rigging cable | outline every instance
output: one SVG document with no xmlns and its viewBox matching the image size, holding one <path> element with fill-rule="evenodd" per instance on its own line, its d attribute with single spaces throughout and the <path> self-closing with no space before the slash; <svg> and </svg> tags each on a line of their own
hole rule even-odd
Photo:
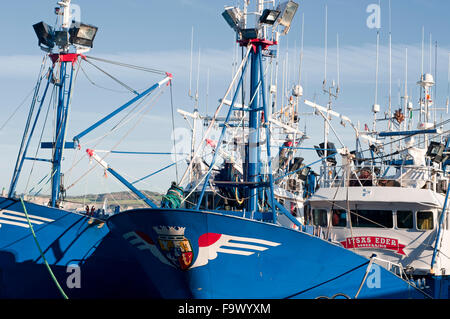
<svg viewBox="0 0 450 319">
<path fill-rule="evenodd" d="M 20 199 L 26 218 L 33 237 L 36 245 L 43 260 L 49 273 L 58 289 L 64 299 L 69 299 L 58 282 L 57 278 L 56 278 L 51 269 L 48 263 L 40 246 L 35 233 L 32 225 L 30 221 L 24 201 L 22 197 L 20 197 Z"/>
<path fill-rule="evenodd" d="M 106 133 L 102 136 L 96 138 L 86 142 L 85 144 L 89 144 L 95 142 L 96 140 L 96 144 L 92 144 L 94 145 L 90 148 L 94 148 L 109 135 L 111 134 L 126 124 L 144 111 L 145 107 L 144 107 L 125 121 L 123 120 L 130 115 L 132 111 L 133 111 L 143 104 L 143 102 L 151 95 L 147 95 L 147 96 L 137 103 L 137 104 L 124 118 L 120 120 L 118 124 L 117 124 Z M 83 156 L 67 170 L 69 172 L 74 168 L 83 160 L 84 156 Z M 157 97 L 153 97 L 151 101 L 149 103 L 153 102 L 156 98 Z"/>
<path fill-rule="evenodd" d="M 149 107 L 135 123 L 125 134 L 112 148 L 112 149 L 116 148 L 119 144 L 123 142 L 123 141 L 136 127 L 142 120 L 146 114 L 150 111 L 151 107 L 150 109 Z M 75 185 L 83 178 L 93 170 L 95 166 L 91 168 L 82 175 L 74 182 L 68 187 L 67 186 L 66 191 Z M 163 88 L 158 94 L 153 97 L 153 99 L 149 102 L 153 102 L 153 101 L 161 96 L 164 90 Z M 103 160 L 111 153 L 106 153 L 106 155 L 100 160 Z"/>
<path fill-rule="evenodd" d="M 176 177 L 177 185 L 179 180 L 178 169 L 178 165 L 176 144 L 175 135 L 174 111 L 173 98 L 173 94 L 172 81 L 170 81 L 170 94 L 171 112 L 172 128 L 173 142 L 175 161 L 175 167 Z"/>
<path fill-rule="evenodd" d="M 131 92 L 137 95 L 139 95 L 139 93 L 134 89 L 127 85 L 123 82 L 118 79 L 107 72 L 93 63 L 87 59 L 84 59 L 85 61 L 94 67 L 98 70 L 106 75 L 119 84 Z"/>
<path fill-rule="evenodd" d="M 90 59 L 99 61 L 115 65 L 129 68 L 146 72 L 163 75 L 166 75 L 167 72 L 162 70 L 150 68 L 143 67 L 124 63 L 105 59 L 91 56 L 85 55 L 85 57 Z"/>
</svg>

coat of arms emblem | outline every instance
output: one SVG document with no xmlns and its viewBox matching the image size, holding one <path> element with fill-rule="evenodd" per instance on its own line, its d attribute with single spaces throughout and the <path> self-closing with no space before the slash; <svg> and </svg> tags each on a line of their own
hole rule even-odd
<svg viewBox="0 0 450 319">
<path fill-rule="evenodd" d="M 158 236 L 158 244 L 161 251 L 170 263 L 176 267 L 180 269 L 185 270 L 189 268 L 193 262 L 194 256 L 191 243 L 184 235 L 185 227 L 157 226 L 159 227 L 153 227 Z"/>
</svg>

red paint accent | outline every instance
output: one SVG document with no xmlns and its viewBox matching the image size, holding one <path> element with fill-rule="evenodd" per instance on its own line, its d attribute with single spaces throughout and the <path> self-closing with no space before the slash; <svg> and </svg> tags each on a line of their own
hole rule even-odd
<svg viewBox="0 0 450 319">
<path fill-rule="evenodd" d="M 216 148 L 217 146 L 217 145 L 216 141 L 210 139 L 206 139 L 206 143 L 213 148 Z"/>
<path fill-rule="evenodd" d="M 92 157 L 94 153 L 94 150 L 90 149 L 86 149 L 86 151 L 90 157 Z"/>
<path fill-rule="evenodd" d="M 173 74 L 168 72 L 166 72 L 166 76 L 170 78 L 171 79 L 167 82 L 167 86 L 169 86 L 170 85 L 173 78 Z"/>
<path fill-rule="evenodd" d="M 219 240 L 222 235 L 221 234 L 213 233 L 206 233 L 202 235 L 201 235 L 198 240 L 199 247 L 207 247 L 213 244 Z"/>
<path fill-rule="evenodd" d="M 373 236 L 361 236 L 357 237 L 347 237 L 346 240 L 341 242 L 344 247 L 349 249 L 354 248 L 376 248 L 392 250 L 401 255 L 405 255 L 404 249 L 405 245 L 399 243 L 397 239 L 393 238 L 389 238 Z"/>
<path fill-rule="evenodd" d="M 249 39 L 245 40 L 241 40 L 237 42 L 242 46 L 247 46 L 250 42 L 252 45 L 252 47 L 255 54 L 258 51 L 256 50 L 258 46 L 261 46 L 262 50 L 266 50 L 269 47 L 273 45 L 277 45 L 278 44 L 277 41 L 271 41 L 264 39 Z"/>
<path fill-rule="evenodd" d="M 136 234 L 149 244 L 154 245 L 154 243 L 152 239 L 146 234 L 140 231 L 135 231 Z"/>
<path fill-rule="evenodd" d="M 86 58 L 85 56 L 81 54 L 71 53 L 68 53 L 64 54 L 51 54 L 49 55 L 54 65 L 57 62 L 72 62 L 72 64 L 76 63 L 78 59 L 78 57 L 80 57 L 84 59 Z"/>
</svg>

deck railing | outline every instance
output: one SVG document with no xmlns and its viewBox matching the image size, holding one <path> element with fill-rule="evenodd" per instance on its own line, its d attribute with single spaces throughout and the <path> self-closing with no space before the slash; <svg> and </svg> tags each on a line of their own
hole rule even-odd
<svg viewBox="0 0 450 319">
<path fill-rule="evenodd" d="M 331 166 L 326 167 L 322 166 L 320 170 L 320 176 L 318 182 L 321 187 L 341 187 L 348 186 L 353 187 L 376 186 L 390 186 L 399 187 L 426 188 L 436 191 L 438 182 L 436 178 L 436 172 L 440 172 L 437 168 L 430 167 L 409 165 L 407 166 L 387 166 L 382 168 L 373 166 L 357 167 L 351 170 L 344 166 Z M 386 175 L 392 168 L 395 168 L 395 175 Z"/>
</svg>

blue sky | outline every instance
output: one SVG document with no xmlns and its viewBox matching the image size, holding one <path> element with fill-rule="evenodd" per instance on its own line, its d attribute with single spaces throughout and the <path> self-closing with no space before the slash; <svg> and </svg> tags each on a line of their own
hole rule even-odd
<svg viewBox="0 0 450 319">
<path fill-rule="evenodd" d="M 234 47 L 234 34 L 222 18 L 221 13 L 225 5 L 234 5 L 242 1 L 195 0 L 153 1 L 147 0 L 74 0 L 81 8 L 81 21 L 100 27 L 90 55 L 169 71 L 174 74 L 173 99 L 175 108 L 193 109 L 193 101 L 188 97 L 191 27 L 195 30 L 193 83 L 197 82 L 197 53 L 201 51 L 199 84 L 200 110 L 205 112 L 206 102 L 210 113 L 218 104 L 217 100 L 222 97 L 231 78 Z M 371 106 L 374 102 L 375 82 L 375 56 L 376 30 L 367 28 L 367 7 L 379 0 L 299 0 L 300 6 L 289 35 L 282 38 L 280 46 L 280 66 L 288 53 L 291 86 L 297 77 L 302 13 L 305 17 L 304 52 L 302 82 L 306 98 L 325 105 L 327 98 L 320 90 L 324 74 L 324 6 L 328 5 L 328 82 L 336 78 L 336 35 L 339 34 L 341 93 L 333 108 L 361 123 L 371 123 Z M 422 26 L 425 26 L 425 71 L 429 70 L 429 34 L 432 33 L 433 49 L 432 72 L 434 73 L 434 42 L 438 41 L 437 103 L 442 106 L 447 96 L 447 73 L 450 44 L 448 39 L 450 0 L 391 0 L 393 52 L 392 89 L 393 109 L 397 106 L 405 79 L 405 49 L 408 48 L 408 91 L 415 103 L 419 92 L 415 84 L 420 75 Z M 53 25 L 55 0 L 35 0 L 31 1 L 2 1 L 0 13 L 0 93 L 0 125 L 2 125 L 33 87 L 43 53 L 38 47 L 32 24 L 44 20 Z M 86 66 L 86 71 L 92 80 L 101 86 L 120 91 L 114 92 L 93 87 L 82 74 L 78 77 L 68 135 L 69 139 L 99 118 L 132 97 L 115 84 Z M 147 151 L 170 151 L 172 144 L 171 140 L 170 95 L 167 89 L 146 116 L 116 149 Z M 3 155 L 0 159 L 0 187 L 8 188 L 29 105 L 28 101 L 0 133 Z M 388 37 L 389 27 L 388 0 L 381 0 L 381 22 L 378 101 L 381 106 L 382 114 L 386 110 L 389 90 L 388 55 Z M 141 177 L 172 162 L 168 157 L 129 157 L 110 155 L 107 160 L 117 170 L 132 179 Z M 97 168 L 71 188 L 71 194 L 100 193 L 124 189 L 111 177 L 105 179 L 101 170 Z M 104 66 L 108 70 L 136 89 L 143 89 L 158 81 L 162 77 Z M 80 159 L 79 164 L 67 173 L 66 186 L 81 177 L 90 165 L 83 152 L 67 151 L 64 163 L 65 171 Z M 155 176 L 140 187 L 165 193 L 175 176 L 174 169 Z M 307 122 L 307 133 L 312 137 L 304 146 L 311 146 L 322 141 L 321 120 L 315 116 L 301 119 L 302 128 Z M 47 164 L 38 164 L 28 184 L 28 190 L 47 173 Z M 349 147 L 354 146 L 352 129 L 341 127 L 336 120 L 335 126 Z M 104 150 L 112 146 L 127 132 L 125 128 L 97 147 Z M 81 141 L 82 147 L 90 146 L 89 142 L 106 131 L 99 130 Z M 27 166 L 19 185 L 19 191 L 25 188 L 31 166 Z M 210 71 L 209 96 L 206 100 L 206 76 Z M 177 115 L 176 126 L 187 128 L 184 120 Z M 302 154 L 310 162 L 317 159 L 314 153 Z M 301 110 L 310 111 L 303 104 Z"/>
</svg>

